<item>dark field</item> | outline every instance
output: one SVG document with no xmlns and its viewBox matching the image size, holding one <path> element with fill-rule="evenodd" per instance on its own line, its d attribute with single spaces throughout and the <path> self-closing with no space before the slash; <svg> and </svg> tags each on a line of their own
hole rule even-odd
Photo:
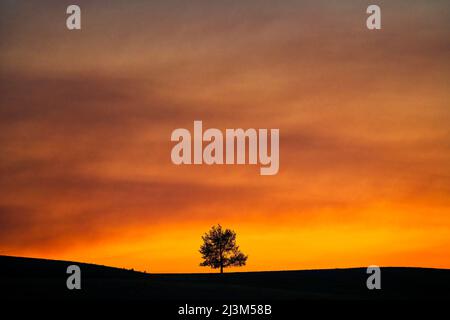
<svg viewBox="0 0 450 320">
<path fill-rule="evenodd" d="M 252 300 L 257 301 L 288 300 L 357 300 L 450 299 L 450 270 L 418 268 L 407 268 L 397 267 L 381 268 L 381 290 L 367 290 L 366 285 L 366 268 L 318 270 L 226 273 L 222 275 L 216 273 L 206 274 L 148 274 L 98 265 L 61 261 L 0 256 L 0 285 L 6 299 L 62 299 L 111 299 L 140 300 L 145 299 L 171 301 L 203 301 Z M 81 290 L 68 290 L 66 286 L 66 268 L 71 264 L 77 264 L 81 269 Z"/>
</svg>

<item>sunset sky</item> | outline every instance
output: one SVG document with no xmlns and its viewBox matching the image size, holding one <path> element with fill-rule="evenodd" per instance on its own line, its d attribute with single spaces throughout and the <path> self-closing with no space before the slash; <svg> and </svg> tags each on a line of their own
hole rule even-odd
<svg viewBox="0 0 450 320">
<path fill-rule="evenodd" d="M 249 256 L 247 266 L 232 271 L 326 268 L 378 265 L 450 268 L 450 1 L 181 1 L 54 1 L 1 1 L 0 10 L 0 254 L 81 261 L 155 272 L 210 272 L 199 265 L 201 237 L 214 223 L 236 230 L 241 250 Z M 259 165 L 175 166 L 171 161 L 171 132 L 177 128 L 193 129 L 193 120 L 202 120 L 204 128 L 280 128 L 280 172 L 275 176 L 260 176 Z M 373 31 L 366 29 L 366 6 L 376 2 L 382 9 L 382 30 Z M 82 31 L 66 30 L 66 6 L 77 3 L 82 9 Z"/>
</svg>

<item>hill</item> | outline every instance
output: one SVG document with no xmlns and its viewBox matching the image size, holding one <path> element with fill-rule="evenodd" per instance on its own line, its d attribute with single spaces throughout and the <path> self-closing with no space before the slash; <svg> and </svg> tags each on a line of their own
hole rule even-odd
<svg viewBox="0 0 450 320">
<path fill-rule="evenodd" d="M 114 299 L 137 300 L 146 299 L 178 301 L 271 300 L 360 300 L 435 299 L 450 299 L 450 270 L 438 269 L 393 267 L 381 268 L 382 290 L 371 290 L 366 289 L 366 268 L 314 270 L 288 271 L 244 272 L 217 274 L 149 274 L 116 268 L 75 262 L 4 256 L 0 256 L 0 278 L 1 288 L 7 299 L 26 299 L 37 300 L 56 299 L 60 300 L 75 299 Z M 82 290 L 68 290 L 66 286 L 66 269 L 71 264 L 76 264 L 81 268 L 82 278 Z"/>
</svg>

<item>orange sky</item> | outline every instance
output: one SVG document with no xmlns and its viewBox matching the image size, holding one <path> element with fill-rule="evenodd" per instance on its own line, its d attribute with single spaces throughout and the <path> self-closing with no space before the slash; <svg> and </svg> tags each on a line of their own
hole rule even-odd
<svg viewBox="0 0 450 320">
<path fill-rule="evenodd" d="M 65 7 L 70 4 L 63 1 L 5 1 L 0 6 L 0 254 L 76 260 L 157 272 L 206 272 L 210 270 L 199 267 L 201 235 L 217 222 L 236 231 L 242 251 L 249 255 L 247 266 L 238 270 L 268 270 L 383 265 L 437 267 L 450 268 L 450 4 L 444 1 L 381 1 L 383 30 L 371 32 L 365 28 L 366 4 L 360 1 L 144 1 L 77 1 L 82 9 L 82 31 L 68 31 L 65 27 Z M 171 132 L 178 127 L 192 130 L 193 120 L 202 120 L 205 128 L 280 128 L 280 172 L 274 176 L 259 176 L 259 166 L 175 166 L 170 162 Z"/>
</svg>

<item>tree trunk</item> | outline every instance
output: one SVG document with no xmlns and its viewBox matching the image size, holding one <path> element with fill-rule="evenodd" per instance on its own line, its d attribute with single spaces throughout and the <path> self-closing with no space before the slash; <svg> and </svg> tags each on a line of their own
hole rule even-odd
<svg viewBox="0 0 450 320">
<path fill-rule="evenodd" d="M 219 259 L 220 265 L 220 273 L 223 274 L 223 257 L 222 244 L 220 240 L 219 242 L 219 247 L 220 261 Z"/>
</svg>

